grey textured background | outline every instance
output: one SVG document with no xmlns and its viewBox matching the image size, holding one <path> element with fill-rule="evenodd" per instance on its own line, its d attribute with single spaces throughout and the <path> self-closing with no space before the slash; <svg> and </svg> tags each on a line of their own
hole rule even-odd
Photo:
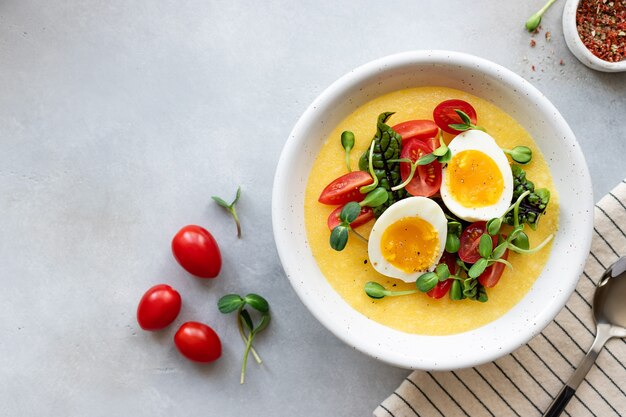
<svg viewBox="0 0 626 417">
<path fill-rule="evenodd" d="M 531 82 L 550 98 L 571 125 L 587 156 L 597 199 L 625 176 L 623 159 L 626 74 L 600 74 L 580 65 L 564 45 L 560 20 L 564 1 L 557 2 L 547 15 L 534 49 L 521 25 L 543 2 L 477 0 L 360 2 L 312 1 L 225 2 L 205 1 L 31 1 L 5 0 L 0 2 L 0 275 L 0 415 L 13 416 L 366 416 L 399 384 L 407 372 L 378 362 L 344 345 L 314 320 L 292 291 L 279 263 L 273 241 L 270 217 L 273 171 L 289 131 L 309 103 L 330 83 L 357 65 L 388 54 L 413 49 L 449 49 L 472 53 L 506 66 Z M 222 359 L 204 367 L 182 359 L 171 342 L 177 325 L 155 334 L 140 331 L 135 320 L 136 303 L 147 288 L 162 281 L 179 289 L 185 303 L 176 324 L 192 319 L 207 322 L 220 334 L 224 347 Z M 233 318 L 219 315 L 215 302 L 225 292 L 258 292 L 269 298 L 275 320 L 256 345 L 266 364 L 262 370 L 251 362 L 245 386 L 238 386 L 241 346 Z M 183 224 L 203 224 L 217 237 L 225 258 L 219 279 L 203 282 L 186 274 L 174 261 L 169 250 L 170 239 Z M 215 194 L 231 199 L 238 184 L 244 187 L 239 209 L 245 237 L 237 241 L 231 219 L 208 198 Z M 550 43 L 542 36 L 547 29 L 553 34 Z"/>
</svg>

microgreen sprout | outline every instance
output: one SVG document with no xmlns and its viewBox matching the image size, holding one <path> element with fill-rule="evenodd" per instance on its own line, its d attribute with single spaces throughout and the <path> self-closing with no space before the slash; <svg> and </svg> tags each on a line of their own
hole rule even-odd
<svg viewBox="0 0 626 417">
<path fill-rule="evenodd" d="M 445 164 L 449 162 L 452 156 L 451 150 L 449 148 L 445 143 L 443 137 L 443 132 L 439 129 L 439 136 L 440 146 L 432 152 L 436 157 L 437 155 L 437 159 L 441 164 Z"/>
<path fill-rule="evenodd" d="M 528 31 L 531 32 L 535 31 L 541 22 L 542 16 L 547 10 L 556 0 L 549 0 L 541 9 L 534 14 L 525 22 L 525 26 Z"/>
<path fill-rule="evenodd" d="M 364 288 L 366 293 L 370 298 L 377 299 L 381 299 L 387 296 L 397 296 L 413 294 L 417 292 L 417 290 L 392 291 L 386 289 L 380 284 L 376 282 L 371 281 L 366 283 Z"/>
<path fill-rule="evenodd" d="M 345 156 L 346 164 L 348 172 L 351 172 L 350 157 L 350 153 L 355 143 L 355 137 L 352 131 L 344 131 L 341 135 L 341 144 L 345 151 Z"/>
<path fill-rule="evenodd" d="M 244 297 L 234 294 L 227 294 L 219 299 L 218 304 L 218 308 L 221 313 L 226 314 L 237 311 L 238 328 L 243 341 L 246 345 L 244 352 L 243 360 L 240 379 L 240 383 L 244 384 L 248 356 L 251 351 L 257 363 L 261 364 L 262 362 L 252 345 L 255 336 L 260 332 L 266 328 L 270 321 L 269 304 L 264 298 L 256 294 L 249 294 Z M 250 314 L 245 306 L 250 306 L 260 314 L 260 320 L 257 326 L 255 325 Z"/>
<path fill-rule="evenodd" d="M 531 149 L 525 146 L 517 146 L 510 150 L 506 149 L 502 149 L 504 153 L 510 155 L 513 161 L 523 165 L 529 163 L 532 159 L 532 153 Z"/>
<path fill-rule="evenodd" d="M 341 223 L 331 230 L 330 241 L 330 246 L 335 250 L 340 251 L 344 249 L 347 243 L 350 231 L 352 232 L 362 240 L 367 241 L 366 239 L 351 228 L 350 224 L 356 220 L 360 213 L 362 207 L 368 206 L 374 208 L 383 204 L 387 201 L 389 196 L 387 191 L 382 187 L 378 187 L 372 191 L 360 202 L 349 202 L 343 207 L 339 215 Z"/>
<path fill-rule="evenodd" d="M 237 230 L 237 237 L 241 239 L 241 227 L 239 219 L 236 211 L 235 206 L 239 199 L 241 194 L 241 187 L 239 186 L 236 193 L 235 199 L 230 204 L 225 201 L 221 198 L 216 196 L 211 197 L 217 204 L 223 207 L 230 212 L 236 224 Z"/>
<path fill-rule="evenodd" d="M 470 117 L 466 113 L 459 109 L 454 110 L 461 119 L 462 123 L 456 124 L 449 124 L 449 127 L 453 129 L 459 131 L 476 130 L 487 131 L 482 127 L 476 125 L 472 123 Z"/>
<path fill-rule="evenodd" d="M 401 189 L 407 186 L 412 180 L 415 174 L 417 167 L 423 165 L 427 165 L 433 162 L 437 158 L 433 153 L 429 153 L 422 156 L 414 162 L 408 158 L 403 158 L 395 160 L 389 162 L 403 162 L 411 164 L 411 170 L 409 176 L 400 184 L 391 188 L 392 191 L 396 191 Z"/>
<path fill-rule="evenodd" d="M 377 188 L 379 184 L 379 180 L 377 175 L 375 173 L 373 166 L 373 155 L 375 143 L 373 139 L 369 150 L 368 166 L 368 170 L 370 175 L 373 179 L 373 183 L 360 188 L 360 192 L 363 194 L 366 194 Z"/>
</svg>

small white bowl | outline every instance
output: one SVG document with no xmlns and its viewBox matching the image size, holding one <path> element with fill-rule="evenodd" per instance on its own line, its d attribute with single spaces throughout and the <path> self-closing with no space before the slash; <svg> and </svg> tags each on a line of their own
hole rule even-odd
<svg viewBox="0 0 626 417">
<path fill-rule="evenodd" d="M 622 72 L 626 71 L 626 59 L 619 62 L 611 62 L 603 60 L 595 56 L 583 43 L 577 31 L 576 19 L 577 9 L 581 0 L 568 0 L 564 8 L 563 15 L 563 30 L 566 43 L 572 53 L 576 56 L 579 61 L 590 68 L 604 72 Z"/>
<path fill-rule="evenodd" d="M 494 360 L 516 349 L 542 330 L 559 312 L 575 288 L 590 248 L 593 220 L 593 198 L 590 178 L 582 152 L 569 126 L 548 99 L 524 79 L 505 68 L 486 60 L 462 53 L 441 51 L 416 51 L 389 56 L 369 63 L 350 72 L 328 87 L 307 109 L 296 124 L 285 145 L 279 161 L 275 177 L 272 200 L 272 215 L 274 235 L 279 255 L 287 276 L 299 297 L 317 319 L 347 344 L 378 359 L 400 367 L 433 370 L 447 370 L 473 366 Z M 357 108 L 372 99 L 389 92 L 418 86 L 444 86 L 466 91 L 492 102 L 517 120 L 532 135 L 548 162 L 560 200 L 559 229 L 546 267 L 526 296 L 502 317 L 475 330 L 447 336 L 427 336 L 403 333 L 372 321 L 349 306 L 333 289 L 320 271 L 308 245 L 304 221 L 304 197 L 308 176 L 315 158 L 332 129 L 343 119 Z"/>
</svg>

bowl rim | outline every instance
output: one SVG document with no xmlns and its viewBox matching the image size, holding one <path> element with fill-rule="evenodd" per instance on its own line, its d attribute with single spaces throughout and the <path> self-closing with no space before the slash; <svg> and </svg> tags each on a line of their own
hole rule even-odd
<svg viewBox="0 0 626 417">
<path fill-rule="evenodd" d="M 441 50 L 421 50 L 398 53 L 377 59 L 360 66 L 344 75 L 329 86 L 311 103 L 296 123 L 285 144 L 277 165 L 272 194 L 272 217 L 274 238 L 281 263 L 294 290 L 308 310 L 329 330 L 348 345 L 382 361 L 398 367 L 428 370 L 451 370 L 475 366 L 492 361 L 524 345 L 547 326 L 564 306 L 576 287 L 590 249 L 593 223 L 593 199 L 590 176 L 584 157 L 572 131 L 553 104 L 538 90 L 519 75 L 493 62 L 465 53 Z M 579 183 L 582 189 L 589 190 L 588 199 L 581 198 L 580 204 L 587 216 L 580 219 L 586 226 L 584 235 L 580 237 L 577 255 L 584 254 L 580 263 L 572 265 L 571 278 L 554 297 L 549 306 L 543 306 L 529 330 L 516 332 L 514 337 L 503 339 L 500 345 L 495 347 L 486 347 L 475 355 L 426 361 L 393 352 L 384 352 L 370 345 L 365 347 L 353 339 L 351 334 L 327 316 L 313 299 L 308 295 L 296 276 L 297 268 L 293 260 L 296 254 L 290 243 L 291 234 L 285 230 L 281 216 L 285 215 L 289 204 L 288 196 L 281 192 L 290 180 L 287 170 L 290 159 L 298 154 L 298 138 L 305 134 L 307 126 L 311 124 L 317 111 L 334 98 L 375 74 L 380 75 L 384 72 L 408 65 L 431 62 L 446 62 L 450 65 L 472 67 L 494 77 L 499 76 L 515 86 L 519 94 L 524 93 L 548 114 L 553 114 L 567 146 L 571 146 L 573 160 L 580 169 Z M 408 339 L 419 338 L 441 338 L 451 342 L 457 337 L 474 331 L 442 336 L 430 336 L 416 335 L 395 331 Z M 385 326 L 370 320 L 374 327 L 389 329 Z M 498 319 L 474 330 L 493 325 Z M 531 289 L 518 304 L 531 293 Z"/>
<path fill-rule="evenodd" d="M 576 20 L 577 9 L 581 0 L 568 0 L 564 7 L 562 21 L 564 37 L 567 45 L 570 50 L 579 61 L 588 67 L 603 72 L 622 72 L 626 71 L 626 59 L 618 62 L 611 62 L 603 60 L 592 53 L 584 44 L 581 39 L 577 29 Z"/>
</svg>

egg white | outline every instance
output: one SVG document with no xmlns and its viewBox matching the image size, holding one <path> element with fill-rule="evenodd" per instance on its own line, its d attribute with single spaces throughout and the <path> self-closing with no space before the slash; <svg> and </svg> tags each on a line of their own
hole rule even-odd
<svg viewBox="0 0 626 417">
<path fill-rule="evenodd" d="M 444 250 L 447 234 L 447 221 L 442 209 L 439 205 L 429 198 L 416 196 L 404 199 L 390 206 L 376 221 L 370 233 L 368 245 L 368 253 L 371 264 L 377 272 L 390 277 L 400 279 L 406 282 L 414 282 L 421 275 L 425 272 L 434 270 Z M 386 260 L 383 255 L 381 249 L 381 238 L 386 229 L 392 224 L 405 217 L 419 217 L 430 224 L 437 233 L 439 241 L 439 247 L 432 264 L 426 270 L 407 273 L 397 268 Z"/>
<path fill-rule="evenodd" d="M 502 216 L 511 204 L 513 192 L 513 178 L 511 168 L 506 155 L 489 134 L 479 130 L 470 130 L 457 135 L 448 145 L 453 157 L 457 153 L 468 150 L 475 150 L 483 152 L 494 161 L 503 177 L 503 190 L 501 195 L 497 202 L 492 205 L 481 207 L 466 207 L 462 205 L 451 195 L 447 181 L 447 168 L 444 168 L 442 181 L 440 192 L 442 199 L 447 208 L 454 214 L 461 219 L 471 222 L 480 221 L 485 221 Z"/>
</svg>

